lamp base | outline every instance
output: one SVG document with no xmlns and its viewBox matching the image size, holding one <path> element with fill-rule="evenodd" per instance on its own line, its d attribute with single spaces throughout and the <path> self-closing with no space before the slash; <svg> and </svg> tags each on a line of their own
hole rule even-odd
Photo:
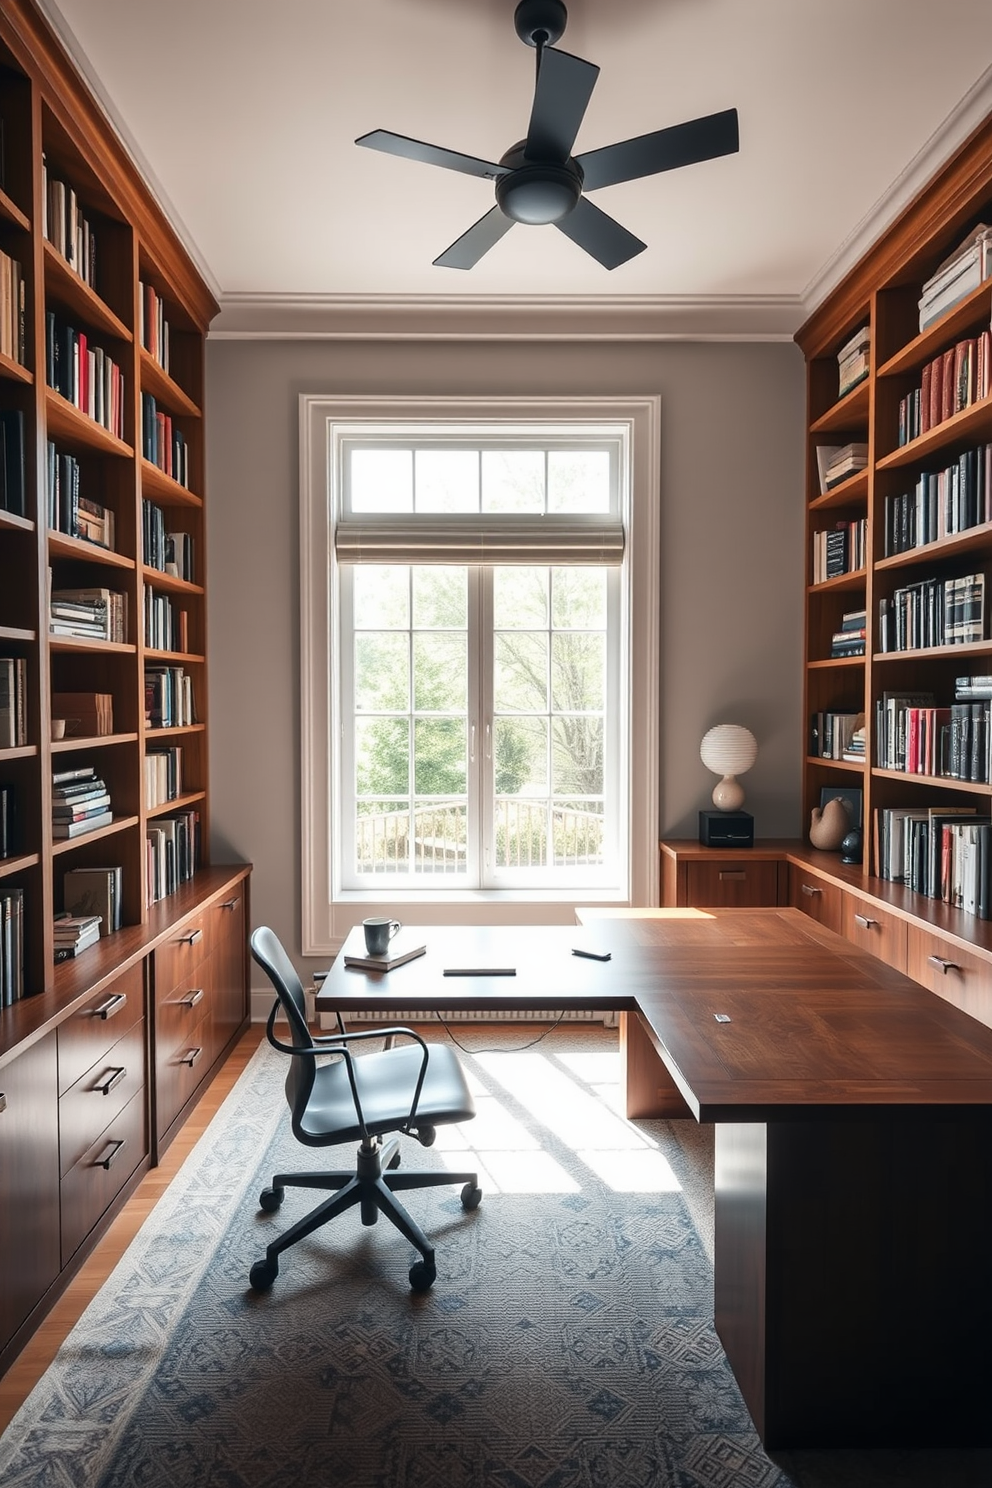
<svg viewBox="0 0 992 1488">
<path fill-rule="evenodd" d="M 699 842 L 706 847 L 733 847 L 737 848 L 754 847 L 754 818 L 749 812 L 739 811 L 700 810 L 699 815 Z"/>
</svg>

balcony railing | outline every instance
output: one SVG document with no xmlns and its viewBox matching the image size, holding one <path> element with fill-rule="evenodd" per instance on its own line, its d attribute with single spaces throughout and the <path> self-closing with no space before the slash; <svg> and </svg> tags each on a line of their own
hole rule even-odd
<svg viewBox="0 0 992 1488">
<path fill-rule="evenodd" d="M 444 801 L 418 807 L 411 813 L 407 809 L 360 815 L 357 820 L 356 869 L 361 874 L 407 873 L 460 875 L 466 872 L 467 820 L 465 802 Z M 534 869 L 548 866 L 550 830 L 554 867 L 594 866 L 602 862 L 603 820 L 601 812 L 554 806 L 512 798 L 500 798 L 495 805 L 496 866 L 500 869 Z"/>
</svg>

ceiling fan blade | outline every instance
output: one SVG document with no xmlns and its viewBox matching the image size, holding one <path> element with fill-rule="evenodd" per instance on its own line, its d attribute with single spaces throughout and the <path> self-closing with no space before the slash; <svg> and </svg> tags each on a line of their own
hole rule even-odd
<svg viewBox="0 0 992 1488">
<path fill-rule="evenodd" d="M 583 154 L 575 158 L 583 173 L 585 190 L 591 190 L 658 173 L 735 152 L 739 149 L 738 110 L 730 109 Z"/>
<path fill-rule="evenodd" d="M 525 145 L 525 155 L 528 160 L 564 162 L 569 156 L 588 104 L 599 73 L 597 66 L 553 47 L 539 47 L 535 93 Z"/>
<path fill-rule="evenodd" d="M 435 266 L 463 269 L 471 269 L 505 234 L 514 225 L 512 220 L 504 214 L 498 206 L 494 206 L 434 261 Z"/>
<path fill-rule="evenodd" d="M 393 155 L 483 178 L 495 179 L 507 173 L 506 167 L 441 147 L 435 146 L 384 130 L 375 130 L 354 140 L 356 144 Z"/>
<path fill-rule="evenodd" d="M 553 225 L 608 269 L 612 269 L 624 263 L 645 249 L 647 245 L 583 196 L 573 210 Z"/>
</svg>

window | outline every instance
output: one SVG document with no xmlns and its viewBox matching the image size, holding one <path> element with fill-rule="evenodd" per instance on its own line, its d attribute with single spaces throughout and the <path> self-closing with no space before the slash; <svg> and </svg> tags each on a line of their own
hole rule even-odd
<svg viewBox="0 0 992 1488">
<path fill-rule="evenodd" d="M 634 596 L 635 574 L 657 572 L 657 557 L 635 564 L 630 545 L 635 527 L 653 530 L 647 469 L 641 474 L 643 521 L 637 524 L 636 414 L 603 409 L 512 407 L 419 403 L 410 418 L 348 399 L 304 399 L 302 520 L 304 947 L 331 951 L 367 903 L 387 903 L 408 919 L 532 918 L 539 902 L 545 918 L 570 917 L 575 902 L 653 902 L 657 829 L 636 824 L 657 732 L 656 687 L 647 741 L 633 737 L 645 720 L 636 667 L 657 649 L 643 641 L 657 630 L 657 592 Z M 654 427 L 652 402 L 639 407 L 645 437 Z M 633 626 L 634 602 L 651 607 Z"/>
</svg>

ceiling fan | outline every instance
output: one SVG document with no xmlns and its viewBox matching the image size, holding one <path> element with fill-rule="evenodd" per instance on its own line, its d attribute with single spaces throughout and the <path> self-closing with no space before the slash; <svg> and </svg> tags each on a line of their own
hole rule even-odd
<svg viewBox="0 0 992 1488">
<path fill-rule="evenodd" d="M 495 163 L 379 129 L 357 138 L 358 145 L 495 181 L 496 205 L 433 261 L 438 266 L 470 270 L 516 222 L 534 225 L 552 224 L 609 270 L 619 266 L 648 246 L 591 202 L 585 192 L 736 152 L 739 146 L 737 109 L 729 109 L 575 156 L 570 153 L 600 71 L 595 65 L 554 47 L 568 23 L 563 0 L 519 0 L 513 21 L 519 38 L 537 50 L 536 90 L 526 139 L 513 144 Z"/>
</svg>

